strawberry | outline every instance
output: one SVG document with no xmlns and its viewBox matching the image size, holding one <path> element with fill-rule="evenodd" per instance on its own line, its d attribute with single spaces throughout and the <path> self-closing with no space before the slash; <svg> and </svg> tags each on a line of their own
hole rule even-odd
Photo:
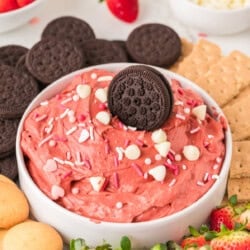
<svg viewBox="0 0 250 250">
<path fill-rule="evenodd" d="M 138 16 L 139 8 L 138 0 L 106 0 L 106 3 L 108 7 L 112 14 L 121 20 L 122 20 L 129 23 L 133 22 L 136 20 Z M 100 0 L 101 2 L 104 0 Z"/>
<path fill-rule="evenodd" d="M 210 243 L 211 249 L 216 250 L 250 250 L 250 235 L 248 232 L 244 231 L 229 231 L 221 235 L 219 235 L 213 239 L 212 239 Z"/>
<path fill-rule="evenodd" d="M 17 9 L 18 7 L 16 0 L 0 0 L 0 13 L 6 12 Z"/>
<path fill-rule="evenodd" d="M 208 230 L 207 226 L 203 225 L 202 224 L 200 231 L 198 231 L 194 228 L 191 226 L 189 226 L 189 228 L 190 236 L 188 236 L 183 239 L 181 243 L 181 247 L 186 249 L 194 247 L 193 248 L 201 247 L 209 245 L 210 241 L 205 238 L 205 234 L 204 233 L 208 231 Z"/>
<path fill-rule="evenodd" d="M 233 219 L 236 214 L 234 207 L 237 203 L 237 198 L 234 194 L 234 196 L 230 197 L 229 202 L 226 206 L 218 207 L 213 210 L 210 215 L 210 229 L 215 231 L 219 232 L 222 224 L 223 224 L 229 229 L 233 229 L 234 227 L 234 219 Z"/>
<path fill-rule="evenodd" d="M 237 216 L 235 218 L 235 222 L 237 222 L 243 224 L 247 230 L 250 230 L 250 207 L 249 207 Z"/>
<path fill-rule="evenodd" d="M 19 7 L 23 7 L 35 1 L 33 0 L 16 0 Z"/>
</svg>

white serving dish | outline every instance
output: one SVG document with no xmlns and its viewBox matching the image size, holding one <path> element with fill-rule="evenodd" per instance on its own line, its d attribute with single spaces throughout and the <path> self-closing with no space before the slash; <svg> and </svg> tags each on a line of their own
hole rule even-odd
<svg viewBox="0 0 250 250">
<path fill-rule="evenodd" d="M 216 35 L 223 35 L 237 33 L 245 30 L 250 29 L 250 5 L 238 9 L 224 10 L 211 9 L 207 7 L 200 6 L 188 0 L 169 0 L 170 8 L 172 9 L 174 16 L 178 19 L 185 25 L 192 27 L 196 29 L 200 32 Z"/>
<path fill-rule="evenodd" d="M 157 242 L 165 242 L 168 240 L 180 240 L 183 235 L 187 233 L 187 229 L 190 224 L 197 227 L 206 221 L 212 209 L 221 203 L 225 193 L 232 152 L 232 141 L 230 129 L 228 129 L 225 135 L 226 147 L 226 153 L 224 163 L 218 179 L 207 193 L 192 205 L 172 215 L 163 218 L 145 222 L 131 223 L 116 223 L 106 222 L 96 223 L 87 218 L 71 212 L 60 206 L 48 198 L 36 185 L 31 178 L 25 166 L 23 155 L 20 145 L 20 139 L 24 120 L 32 109 L 39 105 L 43 101 L 48 99 L 54 96 L 68 84 L 69 80 L 80 73 L 88 70 L 91 68 L 99 68 L 114 71 L 118 71 L 130 65 L 126 63 L 115 63 L 95 66 L 72 73 L 58 80 L 49 86 L 36 97 L 29 106 L 23 116 L 19 126 L 17 134 L 16 151 L 18 166 L 20 186 L 28 198 L 32 215 L 38 220 L 49 224 L 56 228 L 62 235 L 66 242 L 73 238 L 83 237 L 89 245 L 96 245 L 101 243 L 103 239 L 110 243 L 115 247 L 119 246 L 120 238 L 125 235 L 130 237 L 134 248 L 150 247 Z M 191 88 L 202 96 L 206 103 L 210 107 L 215 107 L 218 112 L 222 114 L 221 110 L 215 102 L 206 92 L 190 81 L 176 74 L 160 68 L 156 68 L 166 75 L 173 77 L 181 82 L 183 87 Z"/>
</svg>

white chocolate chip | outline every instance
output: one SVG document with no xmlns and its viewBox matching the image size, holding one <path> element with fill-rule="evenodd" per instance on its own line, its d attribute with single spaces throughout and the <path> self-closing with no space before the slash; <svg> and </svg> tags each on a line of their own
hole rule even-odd
<svg viewBox="0 0 250 250">
<path fill-rule="evenodd" d="M 91 87 L 89 85 L 85 84 L 83 85 L 81 84 L 77 86 L 76 91 L 80 98 L 83 99 L 87 98 L 89 96 L 91 92 Z"/>
<path fill-rule="evenodd" d="M 89 139 L 90 135 L 89 131 L 87 129 L 83 129 L 78 140 L 80 144 L 81 143 L 84 142 Z"/>
<path fill-rule="evenodd" d="M 198 118 L 199 120 L 203 121 L 205 119 L 207 110 L 207 106 L 205 105 L 200 105 L 198 106 L 193 108 L 192 110 L 192 114 Z"/>
<path fill-rule="evenodd" d="M 100 88 L 96 90 L 95 95 L 95 96 L 99 101 L 103 103 L 107 102 L 107 90 L 103 88 Z"/>
<path fill-rule="evenodd" d="M 126 148 L 124 153 L 125 153 L 126 158 L 130 159 L 131 160 L 135 160 L 139 158 L 141 154 L 141 152 L 138 146 L 134 144 L 129 145 L 127 148 Z"/>
<path fill-rule="evenodd" d="M 121 209 L 123 207 L 123 203 L 122 202 L 118 202 L 117 201 L 116 206 L 117 209 Z"/>
<path fill-rule="evenodd" d="M 198 160 L 200 156 L 200 152 L 199 148 L 193 145 L 186 145 L 188 146 L 184 146 L 183 151 L 183 153 L 186 159 L 190 161 L 194 161 Z"/>
<path fill-rule="evenodd" d="M 162 157 L 166 157 L 170 149 L 171 145 L 171 143 L 167 141 L 163 142 L 162 142 L 154 145 L 156 150 L 157 150 L 157 151 Z"/>
<path fill-rule="evenodd" d="M 99 192 L 101 191 L 106 180 L 105 177 L 99 176 L 93 176 L 95 177 L 90 177 L 89 180 L 92 186 L 93 190 Z"/>
<path fill-rule="evenodd" d="M 43 170 L 47 172 L 53 172 L 57 170 L 57 165 L 56 161 L 52 159 L 48 159 L 46 163 L 43 167 Z"/>
<path fill-rule="evenodd" d="M 96 114 L 96 118 L 97 120 L 105 125 L 108 125 L 110 123 L 111 119 L 111 117 L 109 113 L 105 111 L 101 111 Z"/>
<path fill-rule="evenodd" d="M 157 166 L 149 170 L 148 173 L 157 181 L 163 181 L 165 179 L 167 171 L 166 172 L 166 167 L 164 165 L 160 165 L 158 166 Z"/>
<path fill-rule="evenodd" d="M 146 165 L 150 165 L 152 162 L 152 160 L 150 158 L 146 158 L 144 162 Z"/>
<path fill-rule="evenodd" d="M 63 188 L 57 185 L 53 185 L 51 188 L 51 195 L 54 200 L 58 200 L 57 199 L 64 196 L 65 194 L 65 192 Z"/>
<path fill-rule="evenodd" d="M 152 133 L 151 138 L 154 143 L 159 143 L 163 142 L 167 140 L 167 136 L 164 130 L 160 129 L 159 129 L 157 130 L 156 130 Z"/>
</svg>

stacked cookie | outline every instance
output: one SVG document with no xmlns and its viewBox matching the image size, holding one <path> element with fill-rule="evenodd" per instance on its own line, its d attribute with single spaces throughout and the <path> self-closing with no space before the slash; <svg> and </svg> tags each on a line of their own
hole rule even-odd
<svg viewBox="0 0 250 250">
<path fill-rule="evenodd" d="M 62 239 L 60 235 L 50 226 L 46 224 L 28 219 L 29 213 L 29 207 L 28 202 L 25 196 L 15 183 L 8 178 L 2 175 L 0 175 L 0 244 L 0 250 L 8 250 L 12 249 L 19 250 L 45 250 L 62 250 L 63 246 Z"/>
<path fill-rule="evenodd" d="M 19 121 L 19 120 L 27 106 L 38 93 L 39 92 L 38 83 L 34 79 L 23 72 L 19 71 L 16 66 L 20 58 L 29 50 L 19 45 L 12 45 L 8 46 L 0 47 L 0 129 L 1 133 L 0 140 L 0 174 L 6 175 L 13 180 L 17 177 L 17 166 L 14 151 L 15 153 L 15 143 L 16 133 Z"/>
<path fill-rule="evenodd" d="M 208 92 L 217 102 L 222 108 L 227 118 L 232 132 L 233 140 L 233 153 L 228 185 L 228 196 L 237 194 L 239 201 L 245 202 L 250 200 L 250 143 L 250 114 L 248 107 L 250 104 L 250 57 L 238 51 L 233 51 L 228 55 L 224 56 L 218 46 L 206 40 L 200 40 L 197 44 L 193 45 L 187 41 L 183 40 L 183 51 L 182 56 L 176 64 L 169 69 L 188 78 L 196 83 Z"/>
</svg>

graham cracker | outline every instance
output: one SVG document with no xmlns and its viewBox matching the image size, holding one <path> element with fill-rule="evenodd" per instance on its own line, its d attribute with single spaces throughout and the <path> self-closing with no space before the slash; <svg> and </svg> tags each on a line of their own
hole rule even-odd
<svg viewBox="0 0 250 250">
<path fill-rule="evenodd" d="M 224 113 L 228 120 L 232 133 L 233 141 L 237 141 L 244 140 L 250 138 L 250 113 L 249 109 L 250 103 L 250 86 L 243 90 L 235 99 L 234 99 L 223 108 Z"/>
<path fill-rule="evenodd" d="M 211 66 L 212 65 L 216 63 L 220 60 L 222 56 L 220 47 L 215 44 L 204 39 L 200 39 L 194 46 L 190 54 L 180 63 L 178 68 L 176 72 L 177 73 L 195 82 L 209 70 Z"/>
<path fill-rule="evenodd" d="M 245 88 L 250 85 L 250 58 L 238 51 L 234 51 L 227 56 L 220 59 L 216 64 L 212 65 L 208 72 L 197 79 L 196 83 L 208 92 L 217 102 L 220 106 L 224 106 L 226 104 L 236 96 Z"/>
<path fill-rule="evenodd" d="M 250 178 L 239 178 L 241 179 L 236 178 L 234 179 L 229 179 L 228 182 L 227 193 L 228 191 L 228 197 L 232 197 L 231 196 L 236 194 L 239 202 L 246 202 L 250 200 Z"/>
<path fill-rule="evenodd" d="M 241 141 L 237 142 L 233 142 L 233 150 L 231 166 L 230 171 L 230 178 L 246 178 L 244 177 L 250 178 L 250 141 Z"/>
<path fill-rule="evenodd" d="M 172 72 L 177 72 L 180 64 L 184 59 L 185 58 L 192 52 L 193 48 L 194 45 L 191 42 L 184 38 L 181 38 L 181 45 L 182 43 L 181 51 L 181 55 L 178 59 L 176 63 L 169 68 L 169 70 L 174 71 Z"/>
</svg>

